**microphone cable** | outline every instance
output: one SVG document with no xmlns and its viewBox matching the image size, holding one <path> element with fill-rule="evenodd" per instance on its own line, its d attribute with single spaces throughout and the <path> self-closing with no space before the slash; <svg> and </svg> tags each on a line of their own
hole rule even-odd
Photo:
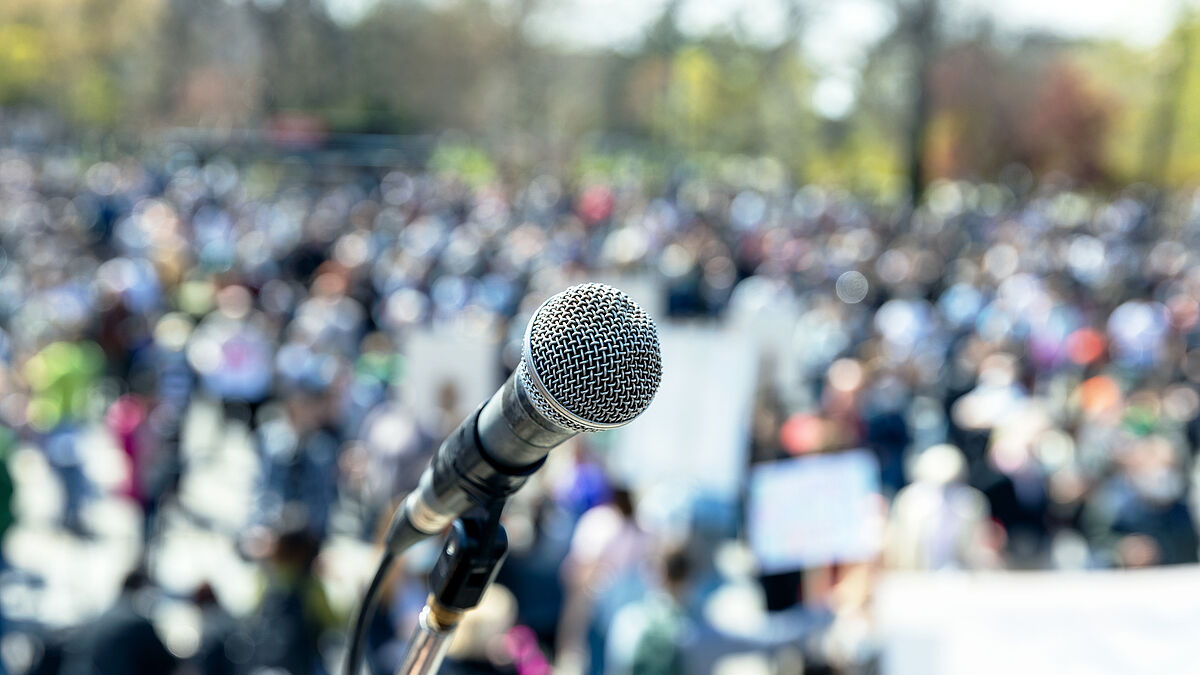
<svg viewBox="0 0 1200 675">
<path fill-rule="evenodd" d="M 385 542 L 385 548 L 373 577 L 357 609 L 352 629 L 349 635 L 343 675 L 359 675 L 361 667 L 367 628 L 377 609 L 380 591 L 394 564 L 397 557 L 423 539 L 430 536 L 408 525 L 406 518 L 401 525 L 400 519 L 405 510 L 401 507 Z"/>
<path fill-rule="evenodd" d="M 357 610 L 352 630 L 348 638 L 348 649 L 345 661 L 344 675 L 357 674 L 360 670 L 367 626 L 374 615 L 379 601 L 379 593 L 385 579 L 391 571 L 396 555 L 390 551 L 385 551 L 380 560 L 378 566 Z"/>
</svg>

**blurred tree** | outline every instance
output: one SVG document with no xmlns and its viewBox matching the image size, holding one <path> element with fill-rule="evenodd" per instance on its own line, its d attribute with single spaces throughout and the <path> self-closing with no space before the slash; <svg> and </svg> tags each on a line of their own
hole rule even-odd
<svg viewBox="0 0 1200 675">
<path fill-rule="evenodd" d="M 1200 134 L 1195 125 L 1186 123 L 1200 117 L 1200 62 L 1200 50 L 1195 49 L 1200 36 L 1200 16 L 1194 11 L 1184 9 L 1178 24 L 1162 49 L 1167 63 L 1158 97 L 1159 107 L 1148 130 L 1145 174 L 1169 184 L 1194 183 L 1200 176 Z"/>
<path fill-rule="evenodd" d="M 812 150 L 806 141 L 815 136 L 818 129 L 815 117 L 811 112 L 810 95 L 813 79 L 810 69 L 803 61 L 801 40 L 807 12 L 802 0 L 785 0 L 786 16 L 786 27 L 783 40 L 764 55 L 764 88 L 761 110 L 764 150 L 774 152 L 784 159 L 797 177 L 803 177 Z"/>
<path fill-rule="evenodd" d="M 1073 60 L 1086 70 L 1092 80 L 1104 83 L 1110 92 L 1119 92 L 1119 106 L 1115 107 L 1106 140 L 1107 160 L 1116 178 L 1125 182 L 1139 180 L 1170 186 L 1193 184 L 1200 176 L 1200 131 L 1190 121 L 1200 114 L 1200 49 L 1196 49 L 1200 28 L 1200 17 L 1182 3 L 1178 23 L 1160 45 L 1150 50 L 1140 50 L 1112 41 L 1100 41 L 1077 45 L 1072 51 Z"/>
<path fill-rule="evenodd" d="M 896 18 L 893 29 L 869 49 L 858 77 L 838 72 L 839 82 L 855 91 L 847 112 L 819 114 L 812 99 L 830 76 L 828 65 L 806 59 L 806 37 L 821 6 L 802 0 L 774 0 L 785 25 L 772 37 L 755 36 L 734 19 L 698 35 L 680 30 L 683 0 L 667 0 L 639 44 L 606 50 L 538 41 L 537 18 L 551 5 L 544 0 L 378 0 L 361 15 L 331 17 L 329 0 L 6 0 L 0 3 L 0 106 L 49 111 L 80 129 L 123 129 L 139 136 L 159 123 L 210 128 L 269 127 L 281 118 L 304 120 L 307 128 L 382 133 L 460 130 L 494 154 L 498 176 L 553 158 L 561 167 L 573 163 L 579 152 L 636 152 L 658 160 L 706 155 L 771 155 L 780 159 L 796 180 L 834 183 L 881 194 L 917 198 L 932 176 L 992 179 L 1008 162 L 1021 162 L 1039 172 L 1062 171 L 1085 183 L 1147 179 L 1176 185 L 1200 177 L 1200 129 L 1183 123 L 1200 113 L 1200 54 L 1192 47 L 1200 21 L 1188 13 L 1161 47 L 1144 51 L 1113 41 L 1073 41 L 1051 35 L 999 34 L 977 17 L 944 16 L 938 0 L 880 0 L 876 7 Z"/>
<path fill-rule="evenodd" d="M 796 170 L 802 170 L 808 135 L 816 126 L 808 99 L 812 78 L 799 49 L 802 3 L 795 1 L 788 3 L 789 20 L 784 39 L 775 46 L 758 45 L 732 29 L 690 39 L 676 28 L 678 2 L 667 3 L 659 20 L 649 32 L 646 43 L 625 84 L 628 109 L 651 140 L 685 153 L 699 152 L 776 154 Z"/>
<path fill-rule="evenodd" d="M 928 178 L 925 163 L 926 141 L 931 111 L 931 92 L 930 81 L 932 65 L 936 55 L 936 42 L 937 0 L 912 0 L 902 6 L 899 29 L 907 35 L 915 55 L 911 77 L 911 103 L 905 137 L 905 150 L 909 200 L 914 206 L 920 202 Z"/>
<path fill-rule="evenodd" d="M 266 80 L 262 75 L 264 55 L 273 45 L 264 41 L 258 28 L 255 14 L 249 3 L 204 2 L 193 0 L 168 0 L 158 35 L 156 49 L 161 53 L 169 53 L 171 58 L 159 58 L 158 85 L 152 105 L 159 119 L 189 126 L 222 127 L 248 126 L 260 115 Z"/>
<path fill-rule="evenodd" d="M 49 70 L 47 31 L 24 23 L 13 22 L 0 25 L 0 102 L 9 105 L 35 101 L 39 95 L 38 86 L 47 77 Z"/>
<path fill-rule="evenodd" d="M 1015 156 L 1014 134 L 1025 122 L 1021 116 L 1027 112 L 1028 93 L 1024 81 L 1007 60 L 991 44 L 990 36 L 980 36 L 967 42 L 950 46 L 931 68 L 931 90 L 933 110 L 925 153 L 928 169 L 932 176 L 983 179 L 993 178 L 1007 163 L 1021 159 Z"/>
<path fill-rule="evenodd" d="M 261 74 L 263 84 L 262 105 L 267 114 L 302 111 L 327 113 L 327 117 L 336 116 L 336 108 L 348 95 L 346 75 L 349 71 L 349 53 L 348 37 L 330 18 L 322 0 L 282 0 L 281 3 L 256 3 L 252 4 L 263 47 L 263 60 Z"/>
<path fill-rule="evenodd" d="M 0 4 L 0 106 L 38 106 L 58 111 L 64 118 L 83 125 L 114 125 L 120 123 L 135 90 L 151 75 L 149 66 L 152 62 L 145 49 L 159 20 L 161 0 L 6 0 Z"/>
<path fill-rule="evenodd" d="M 504 61 L 495 59 L 510 38 L 509 31 L 497 21 L 483 0 L 464 0 L 435 6 L 413 0 L 380 3 L 363 20 L 349 30 L 349 67 L 342 73 L 350 85 L 355 105 L 383 108 L 392 119 L 404 125 L 388 131 L 414 131 L 431 128 L 480 131 L 488 127 L 511 80 L 503 76 Z"/>
<path fill-rule="evenodd" d="M 1147 77 L 1146 73 L 1161 70 L 1162 56 L 1152 51 L 1136 50 L 1116 41 L 1096 41 L 1062 47 L 1054 58 L 1067 60 L 1090 82 L 1104 85 L 1104 97 L 1114 103 L 1109 107 L 1105 133 L 1102 142 L 1104 154 L 1102 161 L 1108 175 L 1113 182 L 1124 183 L 1145 179 L 1144 172 L 1147 167 L 1145 155 L 1148 140 L 1154 132 L 1153 105 L 1160 88 L 1162 78 Z"/>
<path fill-rule="evenodd" d="M 1025 57 L 1003 54 L 989 39 L 977 37 L 971 41 L 949 46 L 933 67 L 932 96 L 933 112 L 926 155 L 933 176 L 983 180 L 994 179 L 1005 166 L 1017 161 L 1041 173 L 1058 171 L 1084 183 L 1107 180 L 1108 175 L 1105 140 L 1114 108 L 1113 97 L 1097 88 L 1092 77 L 1069 58 L 1069 45 L 1058 41 L 1025 40 L 1020 48 Z"/>
<path fill-rule="evenodd" d="M 1067 60 L 1052 62 L 1046 69 L 1035 89 L 1024 134 L 1016 137 L 1023 145 L 1023 154 L 1032 168 L 1040 172 L 1059 171 L 1087 184 L 1103 183 L 1109 176 L 1104 159 L 1104 143 L 1114 102 L 1096 87 L 1081 70 Z"/>
</svg>

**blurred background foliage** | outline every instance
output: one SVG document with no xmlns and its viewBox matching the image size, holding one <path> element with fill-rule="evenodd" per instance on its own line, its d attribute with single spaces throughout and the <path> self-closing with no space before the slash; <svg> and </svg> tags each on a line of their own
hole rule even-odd
<svg viewBox="0 0 1200 675">
<path fill-rule="evenodd" d="M 776 0 L 774 39 L 757 38 L 735 20 L 700 33 L 680 30 L 681 1 L 668 0 L 636 39 L 597 46 L 554 35 L 555 3 L 537 0 L 7 0 L 0 4 L 0 106 L 10 117 L 35 110 L 65 132 L 143 139 L 147 130 L 203 129 L 215 134 L 268 129 L 292 138 L 341 133 L 417 135 L 454 130 L 462 136 L 438 161 L 465 163 L 476 178 L 495 172 L 487 157 L 515 169 L 549 161 L 599 170 L 622 162 L 580 159 L 580 153 L 637 154 L 649 162 L 736 155 L 777 157 L 795 182 L 823 182 L 884 197 L 904 196 L 910 184 L 940 177 L 990 181 L 1012 162 L 1100 190 L 1139 181 L 1178 186 L 1200 177 L 1200 128 L 1186 123 L 1200 115 L 1200 51 L 1193 48 L 1200 19 L 1180 4 L 1175 27 L 1156 45 L 1136 46 L 1114 39 L 998 29 L 984 13 L 945 7 L 937 0 L 876 0 L 883 28 L 851 72 L 831 81 L 799 48 L 813 17 L 827 8 L 807 0 Z"/>
</svg>

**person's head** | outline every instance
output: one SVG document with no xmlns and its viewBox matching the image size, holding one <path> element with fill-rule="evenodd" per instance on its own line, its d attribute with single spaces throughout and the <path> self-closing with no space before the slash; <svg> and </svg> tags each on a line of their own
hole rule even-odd
<svg viewBox="0 0 1200 675">
<path fill-rule="evenodd" d="M 616 509 L 625 519 L 632 519 L 635 514 L 635 506 L 632 493 L 627 488 L 621 487 L 614 487 L 612 491 L 611 502 Z"/>
<path fill-rule="evenodd" d="M 691 562 L 686 550 L 682 547 L 674 547 L 666 550 L 661 561 L 663 582 L 667 591 L 676 596 L 683 592 L 690 578 L 691 570 Z"/>
<path fill-rule="evenodd" d="M 1169 504 L 1178 500 L 1186 492 L 1187 482 L 1186 476 L 1181 468 L 1179 452 L 1166 437 L 1159 435 L 1151 435 L 1136 440 L 1125 451 L 1118 460 L 1120 470 L 1127 478 L 1139 497 L 1145 501 L 1157 504 Z"/>
<path fill-rule="evenodd" d="M 280 533 L 276 541 L 272 559 L 280 567 L 306 574 L 312 567 L 320 551 L 320 543 L 317 539 L 306 527 L 298 523 L 289 527 Z"/>
<path fill-rule="evenodd" d="M 253 308 L 253 297 L 244 286 L 230 284 L 217 291 L 215 299 L 218 311 L 229 318 L 239 320 L 248 316 Z"/>
<path fill-rule="evenodd" d="M 313 387 L 298 384 L 287 396 L 285 400 L 285 409 L 293 426 L 299 430 L 306 431 L 318 428 L 327 421 L 328 411 L 328 399 L 325 392 Z"/>
<path fill-rule="evenodd" d="M 152 585 L 152 581 L 143 569 L 137 568 L 126 575 L 122 583 L 122 594 L 133 594 L 148 588 Z"/>
<path fill-rule="evenodd" d="M 461 396 L 457 385 L 452 379 L 445 379 L 438 385 L 436 398 L 440 409 L 448 413 L 452 413 L 458 409 L 459 403 Z"/>
<path fill-rule="evenodd" d="M 200 608 L 204 608 L 218 606 L 219 602 L 217 598 L 214 590 L 210 584 L 206 582 L 198 587 L 192 594 L 192 600 L 195 605 Z"/>
<path fill-rule="evenodd" d="M 311 294 L 313 298 L 334 299 L 345 294 L 348 284 L 346 278 L 340 273 L 327 269 L 318 274 L 311 286 Z"/>
<path fill-rule="evenodd" d="M 915 457 L 911 464 L 910 471 L 911 478 L 915 482 L 945 485 L 961 482 L 966 478 L 967 465 L 962 451 L 956 446 L 949 444 L 938 444 L 928 448 Z"/>
</svg>

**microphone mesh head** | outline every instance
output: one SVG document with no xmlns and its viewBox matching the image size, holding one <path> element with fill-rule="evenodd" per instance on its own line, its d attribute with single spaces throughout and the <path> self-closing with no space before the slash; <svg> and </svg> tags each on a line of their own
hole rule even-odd
<svg viewBox="0 0 1200 675">
<path fill-rule="evenodd" d="M 576 431 L 594 431 L 623 425 L 631 421 L 647 407 L 653 398 L 661 380 L 661 356 L 656 328 L 650 316 L 625 293 L 604 284 L 590 283 L 572 287 L 550 298 L 536 311 L 527 328 L 519 372 L 524 388 L 538 411 L 564 428 Z"/>
</svg>

